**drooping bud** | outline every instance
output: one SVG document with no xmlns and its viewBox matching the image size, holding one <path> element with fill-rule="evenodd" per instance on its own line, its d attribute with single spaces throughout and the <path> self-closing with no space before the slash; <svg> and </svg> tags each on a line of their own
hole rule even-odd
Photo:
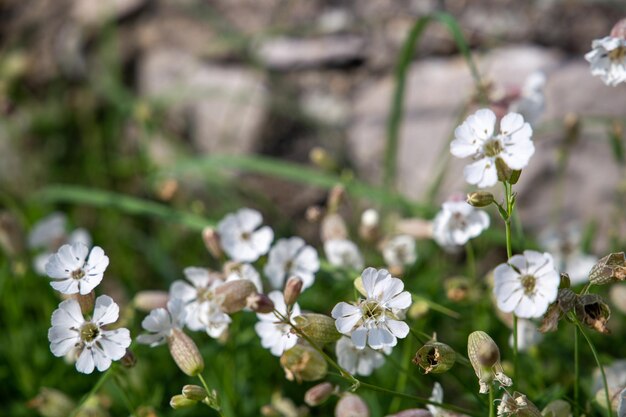
<svg viewBox="0 0 626 417">
<path fill-rule="evenodd" d="M 120 363 L 125 367 L 127 368 L 131 368 L 135 366 L 137 362 L 137 358 L 131 350 L 127 348 L 126 351 L 125 355 L 120 359 Z"/>
<path fill-rule="evenodd" d="M 624 252 L 620 252 L 618 253 L 612 253 L 604 257 L 597 262 L 591 270 L 589 274 L 589 281 L 595 285 L 601 285 L 611 283 L 617 281 L 624 281 L 626 278 L 626 256 Z"/>
<path fill-rule="evenodd" d="M 249 280 L 240 279 L 227 282 L 216 288 L 215 293 L 216 299 L 224 312 L 230 314 L 238 312 L 244 309 L 247 304 L 247 298 L 252 294 L 256 293 L 256 286 Z"/>
<path fill-rule="evenodd" d="M 541 413 L 538 409 L 525 395 L 515 391 L 512 396 L 507 393 L 504 394 L 500 403 L 497 409 L 498 416 L 505 416 L 534 417 L 542 417 Z"/>
<path fill-rule="evenodd" d="M 187 335 L 179 329 L 174 328 L 171 335 L 168 339 L 168 346 L 172 357 L 180 369 L 186 374 L 190 376 L 195 376 L 202 372 L 204 368 L 204 361 L 194 341 Z"/>
<path fill-rule="evenodd" d="M 335 411 L 335 417 L 369 417 L 370 415 L 369 409 L 367 405 L 362 398 L 354 394 L 346 394 L 339 400 L 336 406 Z"/>
<path fill-rule="evenodd" d="M 541 413 L 543 417 L 571 417 L 571 408 L 570 404 L 566 401 L 559 399 L 552 401 L 543 409 Z"/>
<path fill-rule="evenodd" d="M 322 345 L 335 342 L 342 336 L 336 329 L 335 320 L 328 316 L 322 314 L 312 313 L 306 313 L 294 318 L 295 323 L 299 330 L 318 344 Z"/>
<path fill-rule="evenodd" d="M 292 348 L 283 353 L 280 359 L 280 363 L 284 370 L 288 380 L 300 382 L 305 381 L 315 381 L 323 378 L 327 373 L 327 363 L 324 357 L 316 350 L 312 347 L 307 345 L 297 344 Z"/>
<path fill-rule="evenodd" d="M 195 401 L 203 401 L 208 395 L 204 388 L 196 385 L 184 385 L 182 391 L 182 395 L 187 399 Z"/>
<path fill-rule="evenodd" d="M 284 300 L 287 306 L 291 306 L 291 305 L 295 304 L 302 290 L 303 283 L 302 279 L 296 276 L 293 276 L 288 279 L 285 285 L 284 294 Z"/>
<path fill-rule="evenodd" d="M 264 294 L 255 293 L 249 296 L 246 301 L 246 306 L 255 312 L 263 314 L 270 313 L 274 310 L 274 304 L 272 300 L 268 296 Z"/>
<path fill-rule="evenodd" d="M 588 294 L 577 297 L 576 302 L 575 310 L 578 320 L 592 329 L 604 334 L 609 334 L 610 332 L 606 325 L 610 317 L 610 308 L 601 297 L 595 294 Z"/>
<path fill-rule="evenodd" d="M 626 39 L 626 18 L 624 18 L 617 22 L 613 27 L 610 33 L 610 36 L 617 38 Z"/>
<path fill-rule="evenodd" d="M 430 341 L 420 348 L 413 359 L 413 363 L 419 366 L 424 370 L 426 374 L 431 373 L 443 373 L 450 369 L 454 364 L 456 360 L 456 353 L 451 347 L 443 343 L 434 341 Z"/>
<path fill-rule="evenodd" d="M 207 227 L 203 229 L 202 234 L 203 241 L 208 252 L 216 259 L 220 259 L 223 257 L 223 253 L 220 242 L 219 235 L 216 230 L 212 227 Z"/>
<path fill-rule="evenodd" d="M 330 213 L 322 218 L 320 229 L 320 236 L 323 243 L 329 240 L 342 240 L 348 238 L 348 231 L 345 222 L 341 216 L 337 213 Z"/>
<path fill-rule="evenodd" d="M 495 202 L 494 197 L 492 193 L 483 191 L 473 192 L 468 194 L 467 197 L 466 202 L 474 207 L 486 207 Z"/>
<path fill-rule="evenodd" d="M 184 396 L 180 394 L 171 397 L 170 404 L 170 406 L 174 409 L 178 409 L 189 408 L 196 405 L 197 401 L 189 399 Z"/>
<path fill-rule="evenodd" d="M 34 409 L 43 417 L 65 417 L 71 414 L 76 405 L 71 398 L 59 390 L 43 387 L 40 390 L 38 395 L 27 403 L 27 407 Z"/>
<path fill-rule="evenodd" d="M 475 331 L 468 336 L 468 356 L 471 363 L 479 380 L 480 393 L 488 393 L 489 387 L 493 380 L 497 381 L 503 386 L 508 386 L 512 385 L 512 380 L 504 374 L 504 371 L 500 362 L 500 352 L 498 347 L 490 336 L 484 332 L 480 331 Z"/>
<path fill-rule="evenodd" d="M 308 405 L 312 407 L 320 405 L 324 403 L 335 391 L 335 386 L 328 382 L 324 382 L 314 386 L 306 391 L 304 398 L 304 402 Z"/>
<path fill-rule="evenodd" d="M 8 211 L 2 211 L 0 214 L 0 248 L 5 251 L 8 256 L 11 257 L 18 255 L 24 252 L 25 246 L 25 241 L 24 232 L 17 218 L 13 214 Z"/>
<path fill-rule="evenodd" d="M 135 296 L 132 303 L 135 308 L 141 311 L 145 312 L 149 312 L 157 308 L 166 308 L 169 297 L 169 293 L 165 291 L 155 290 L 146 290 L 142 291 L 139 291 Z"/>
<path fill-rule="evenodd" d="M 379 225 L 380 219 L 379 213 L 374 209 L 367 209 L 362 213 L 359 228 L 359 236 L 365 241 L 369 242 L 373 242 L 377 240 L 380 236 L 380 229 Z"/>
</svg>

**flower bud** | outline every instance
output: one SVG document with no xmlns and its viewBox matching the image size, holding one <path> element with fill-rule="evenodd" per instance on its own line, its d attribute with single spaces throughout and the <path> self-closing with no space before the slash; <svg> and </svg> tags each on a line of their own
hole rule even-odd
<svg viewBox="0 0 626 417">
<path fill-rule="evenodd" d="M 137 362 L 137 358 L 131 350 L 127 348 L 126 351 L 125 355 L 120 359 L 120 363 L 125 367 L 127 368 L 131 368 L 135 366 Z"/>
<path fill-rule="evenodd" d="M 317 406 L 322 404 L 335 392 L 335 388 L 332 384 L 328 382 L 324 382 L 316 385 L 306 391 L 304 398 L 304 402 L 308 405 L 312 407 Z"/>
<path fill-rule="evenodd" d="M 366 403 L 358 396 L 354 394 L 347 394 L 340 399 L 337 404 L 335 410 L 335 417 L 369 417 L 370 415 L 369 409 Z"/>
<path fill-rule="evenodd" d="M 64 417 L 69 416 L 75 407 L 75 404 L 72 399 L 62 392 L 58 390 L 50 388 L 42 387 L 40 390 L 38 395 L 27 403 L 27 407 L 34 409 L 43 417 Z"/>
<path fill-rule="evenodd" d="M 271 313 L 274 309 L 274 304 L 272 300 L 268 296 L 264 294 L 254 293 L 249 296 L 246 301 L 246 306 L 255 312 L 263 314 L 267 313 Z"/>
<path fill-rule="evenodd" d="M 508 166 L 501 158 L 496 158 L 495 165 L 496 163 L 497 176 L 499 181 L 502 182 L 509 182 L 510 179 L 514 171 L 510 168 Z"/>
<path fill-rule="evenodd" d="M 246 307 L 247 299 L 251 294 L 256 293 L 256 286 L 249 280 L 240 279 L 224 283 L 215 289 L 215 296 L 224 312 L 228 314 L 236 313 Z"/>
<path fill-rule="evenodd" d="M 468 194 L 467 197 L 466 202 L 474 207 L 486 207 L 495 202 L 494 197 L 492 193 L 483 191 L 473 192 Z"/>
<path fill-rule="evenodd" d="M 348 235 L 347 227 L 343 219 L 339 214 L 335 213 L 330 213 L 323 217 L 321 224 L 321 229 L 320 233 L 322 242 L 325 242 L 329 240 L 343 239 L 347 239 Z"/>
<path fill-rule="evenodd" d="M 172 397 L 171 396 L 170 405 L 173 409 L 179 409 L 188 408 L 196 405 L 197 401 L 189 399 L 184 396 L 179 394 Z"/>
<path fill-rule="evenodd" d="M 424 370 L 426 374 L 431 373 L 442 373 L 447 371 L 454 365 L 456 358 L 456 353 L 451 347 L 443 343 L 434 341 L 430 341 L 420 348 L 413 359 L 413 363 L 419 366 Z"/>
<path fill-rule="evenodd" d="M 289 306 L 295 304 L 302 290 L 303 283 L 302 279 L 296 276 L 293 276 L 288 279 L 285 285 L 284 294 L 284 299 L 285 303 Z"/>
<path fill-rule="evenodd" d="M 618 253 L 612 253 L 604 257 L 597 262 L 591 270 L 589 274 L 589 281 L 595 285 L 601 285 L 611 283 L 617 281 L 622 281 L 626 279 L 626 257 L 623 251 Z"/>
<path fill-rule="evenodd" d="M 202 401 L 206 398 L 208 394 L 204 388 L 196 385 L 185 385 L 182 390 L 182 395 L 187 399 L 195 401 Z"/>
<path fill-rule="evenodd" d="M 563 400 L 558 399 L 550 402 L 541 412 L 542 416 L 547 417 L 571 417 L 571 407 L 569 403 Z"/>
<path fill-rule="evenodd" d="M 8 211 L 2 211 L 0 214 L 0 248 L 2 248 L 8 256 L 13 257 L 24 252 L 25 246 L 24 232 L 17 218 L 13 214 Z"/>
<path fill-rule="evenodd" d="M 624 39 L 626 39 L 626 18 L 624 18 L 617 22 L 613 27 L 610 33 L 610 36 L 617 38 Z"/>
<path fill-rule="evenodd" d="M 408 409 L 399 412 L 395 414 L 386 416 L 387 417 L 433 417 L 431 413 L 427 410 L 423 409 Z"/>
<path fill-rule="evenodd" d="M 324 357 L 316 350 L 312 346 L 297 344 L 292 348 L 283 353 L 280 359 L 280 363 L 284 370 L 288 380 L 300 382 L 305 381 L 314 381 L 323 378 L 327 373 L 327 363 Z"/>
<path fill-rule="evenodd" d="M 595 294 L 587 294 L 577 297 L 575 310 L 578 320 L 592 329 L 604 334 L 609 334 L 610 332 L 606 325 L 610 317 L 610 307 L 605 303 L 601 297 Z"/>
<path fill-rule="evenodd" d="M 315 342 L 321 345 L 337 341 L 341 336 L 336 329 L 335 320 L 328 316 L 322 314 L 310 313 L 306 313 L 294 318 L 295 323 L 299 330 L 300 330 Z"/>
<path fill-rule="evenodd" d="M 379 213 L 374 209 L 367 209 L 362 213 L 359 228 L 359 235 L 364 241 L 371 242 L 375 241 L 379 238 L 380 234 L 379 220 Z"/>
<path fill-rule="evenodd" d="M 137 309 L 144 312 L 149 312 L 157 308 L 166 308 L 169 297 L 169 293 L 165 291 L 155 290 L 144 290 L 137 293 L 133 299 L 133 306 Z"/>
<path fill-rule="evenodd" d="M 223 257 L 223 253 L 220 242 L 219 236 L 216 230 L 212 227 L 207 227 L 203 229 L 202 234 L 203 241 L 207 250 L 215 259 L 220 259 Z"/>
<path fill-rule="evenodd" d="M 168 346 L 172 357 L 180 369 L 186 374 L 190 376 L 195 376 L 202 372 L 204 368 L 204 361 L 194 341 L 187 335 L 179 329 L 174 328 L 171 335 L 168 339 Z"/>
</svg>

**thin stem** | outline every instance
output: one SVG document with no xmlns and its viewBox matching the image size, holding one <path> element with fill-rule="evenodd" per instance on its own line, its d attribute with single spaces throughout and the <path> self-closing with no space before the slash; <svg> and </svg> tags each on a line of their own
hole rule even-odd
<svg viewBox="0 0 626 417">
<path fill-rule="evenodd" d="M 579 362 L 579 350 L 578 329 L 576 326 L 574 329 L 574 371 L 575 375 L 574 394 L 574 405 L 575 403 L 574 412 L 574 416 L 577 417 L 579 416 L 579 387 L 580 383 Z"/>
<path fill-rule="evenodd" d="M 476 267 L 475 256 L 473 246 L 470 239 L 465 245 L 466 257 L 467 273 L 468 277 L 472 280 L 476 280 Z"/>
<path fill-rule="evenodd" d="M 506 181 L 503 182 L 504 187 L 506 204 L 506 218 L 503 219 L 505 223 L 506 246 L 507 254 L 507 259 L 511 259 L 512 255 L 511 232 L 511 220 L 514 208 L 513 204 L 512 185 Z M 513 363 L 514 367 L 513 378 L 513 382 L 517 381 L 518 371 L 518 322 L 517 317 L 513 312 Z"/>
<path fill-rule="evenodd" d="M 197 374 L 197 375 L 203 386 L 207 394 L 207 395 L 211 395 L 212 390 L 209 389 L 208 385 L 205 380 L 201 373 Z M 221 410 L 221 407 L 217 406 L 218 407 L 210 407 L 213 409 L 218 413 L 220 417 L 224 417 L 224 416 Z"/>
<path fill-rule="evenodd" d="M 102 386 L 112 374 L 112 367 L 105 372 L 101 375 L 99 379 L 89 392 L 83 396 L 81 400 L 77 406 L 70 415 L 70 417 L 75 417 L 78 413 L 87 400 L 93 396 Z"/>
<path fill-rule="evenodd" d="M 113 380 L 114 384 L 120 393 L 122 397 L 124 403 L 129 412 L 131 417 L 135 417 L 135 408 L 133 405 L 127 392 L 121 385 L 118 375 L 115 375 Z"/>
<path fill-rule="evenodd" d="M 411 348 L 410 340 L 407 340 L 404 344 L 403 349 L 401 366 L 403 371 L 397 376 L 396 391 L 402 392 L 406 388 L 408 371 L 405 367 L 410 364 Z M 402 398 L 396 396 L 391 403 L 389 411 L 392 413 L 394 413 L 398 411 L 400 407 Z"/>
<path fill-rule="evenodd" d="M 489 391 L 489 417 L 495 417 L 495 409 L 494 405 L 495 401 L 494 388 L 493 384 L 490 384 Z"/>
</svg>

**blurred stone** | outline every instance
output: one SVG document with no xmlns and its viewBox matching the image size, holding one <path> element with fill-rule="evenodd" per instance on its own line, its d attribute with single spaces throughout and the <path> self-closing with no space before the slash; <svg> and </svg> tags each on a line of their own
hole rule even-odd
<svg viewBox="0 0 626 417">
<path fill-rule="evenodd" d="M 136 11 L 149 1 L 147 0 L 74 0 L 72 5 L 71 14 L 73 18 L 77 20 L 80 24 L 87 25 L 92 25 L 102 23 L 112 19 L 118 19 L 128 15 Z"/>
</svg>

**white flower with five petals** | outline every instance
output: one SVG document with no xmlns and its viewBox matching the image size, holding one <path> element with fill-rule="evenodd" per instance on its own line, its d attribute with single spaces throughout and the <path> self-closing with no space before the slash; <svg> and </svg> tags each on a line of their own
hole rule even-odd
<svg viewBox="0 0 626 417">
<path fill-rule="evenodd" d="M 89 374 L 96 368 L 102 372 L 109 368 L 113 360 L 118 360 L 122 358 L 131 342 L 129 329 L 121 328 L 107 331 L 104 327 L 117 321 L 119 317 L 119 306 L 109 297 L 105 295 L 96 298 L 93 317 L 89 320 L 84 319 L 78 300 L 70 299 L 62 302 L 57 310 L 53 312 L 51 322 L 52 326 L 49 330 L 48 337 L 52 353 L 59 358 L 76 349 L 78 356 L 76 363 L 76 368 L 79 372 Z"/>
<path fill-rule="evenodd" d="M 556 300 L 560 279 L 559 274 L 555 268 L 552 256 L 546 253 L 527 250 L 521 255 L 516 255 L 510 258 L 508 263 L 501 264 L 494 269 L 494 291 L 498 308 L 505 313 L 514 312 L 519 318 L 534 318 L 541 317 L 547 310 L 549 305 Z"/>
<path fill-rule="evenodd" d="M 351 374 L 366 376 L 371 375 L 374 370 L 382 366 L 385 361 L 385 354 L 390 354 L 392 349 L 390 346 L 386 346 L 380 351 L 367 347 L 363 349 L 358 349 L 353 343 L 349 337 L 343 336 L 337 341 L 335 350 L 339 365 Z"/>
<path fill-rule="evenodd" d="M 521 115 L 516 113 L 509 113 L 500 121 L 500 133 L 496 135 L 494 131 L 496 122 L 496 117 L 493 111 L 486 109 L 481 109 L 466 119 L 460 126 L 455 129 L 455 138 L 450 145 L 451 154 L 459 158 L 473 157 L 474 162 L 464 168 L 464 175 L 467 182 L 482 188 L 495 185 L 498 180 L 496 165 L 496 160 L 501 159 L 511 170 L 520 170 L 526 167 L 535 150 L 532 140 L 532 128 L 526 123 Z"/>
<path fill-rule="evenodd" d="M 464 201 L 448 201 L 443 204 L 442 208 L 436 216 L 433 222 L 433 239 L 442 247 L 448 249 L 454 249 L 467 243 L 471 239 L 476 237 L 481 234 L 483 230 L 487 229 L 490 223 L 489 216 L 484 211 L 476 209 Z"/>
<path fill-rule="evenodd" d="M 285 282 L 289 277 L 296 276 L 300 278 L 303 282 L 302 291 L 312 285 L 315 279 L 315 273 L 318 271 L 320 264 L 317 252 L 314 248 L 308 245 L 299 237 L 286 238 L 279 239 L 270 250 L 267 263 L 264 268 L 264 273 L 268 277 L 273 288 L 282 289 Z"/>
<path fill-rule="evenodd" d="M 257 314 L 259 321 L 255 325 L 255 329 L 261 340 L 261 344 L 264 348 L 269 349 L 274 356 L 281 356 L 283 352 L 290 349 L 297 344 L 298 336 L 294 333 L 290 324 L 282 322 L 280 318 L 274 313 L 268 313 L 264 314 Z M 281 315 L 292 323 L 294 318 L 300 315 L 300 306 L 296 303 L 293 305 L 288 316 L 287 307 L 285 303 L 283 293 L 279 291 L 271 291 L 268 296 L 274 304 L 274 309 Z"/>
<path fill-rule="evenodd" d="M 264 226 L 260 227 L 262 223 L 262 216 L 258 211 L 247 208 L 242 208 L 236 212 L 227 215 L 217 226 L 221 245 L 225 253 L 232 259 L 239 262 L 254 262 L 261 256 L 267 253 L 269 249 L 274 236 L 272 229 L 268 226 Z"/>
<path fill-rule="evenodd" d="M 104 272 L 109 264 L 109 259 L 105 254 L 102 248 L 95 246 L 90 252 L 88 248 L 85 244 L 77 242 L 71 245 L 67 244 L 62 246 L 57 253 L 50 257 L 45 267 L 46 272 L 53 280 L 50 284 L 56 290 L 64 294 L 74 294 L 79 293 L 84 295 L 89 293 L 102 281 Z"/>
<path fill-rule="evenodd" d="M 364 264 L 363 258 L 358 248 L 354 242 L 346 239 L 331 239 L 324 242 L 324 250 L 327 258 L 330 264 L 336 266 L 346 268 L 351 268 L 359 270 L 363 268 Z"/>
<path fill-rule="evenodd" d="M 606 85 L 611 86 L 615 86 L 622 82 L 626 82 L 626 39 L 611 36 L 607 36 L 603 38 L 592 41 L 592 50 L 585 55 L 585 59 L 590 63 L 592 76 L 599 76 Z"/>
<path fill-rule="evenodd" d="M 405 265 L 412 265 L 417 259 L 417 255 L 415 239 L 408 235 L 397 235 L 385 241 L 384 242 L 381 249 L 385 263 L 390 267 L 401 267 Z"/>
<path fill-rule="evenodd" d="M 358 349 L 363 349 L 368 345 L 374 349 L 380 349 L 386 346 L 394 347 L 397 343 L 397 338 L 405 338 L 409 332 L 409 328 L 407 324 L 399 319 L 397 314 L 411 305 L 411 296 L 409 292 L 403 291 L 404 285 L 400 279 L 392 277 L 388 271 L 383 269 L 379 270 L 372 268 L 366 268 L 361 275 L 365 298 L 358 301 L 356 305 L 344 302 L 338 303 L 331 312 L 332 317 L 336 320 L 336 328 L 340 333 L 351 336 L 352 341 Z"/>
<path fill-rule="evenodd" d="M 167 309 L 163 308 L 159 308 L 152 310 L 146 318 L 142 322 L 142 326 L 148 333 L 140 335 L 136 338 L 138 343 L 149 345 L 153 347 L 166 343 L 168 338 L 171 336 L 173 329 L 181 329 L 183 328 L 187 312 L 183 301 L 179 299 L 170 299 L 167 304 Z"/>
</svg>

